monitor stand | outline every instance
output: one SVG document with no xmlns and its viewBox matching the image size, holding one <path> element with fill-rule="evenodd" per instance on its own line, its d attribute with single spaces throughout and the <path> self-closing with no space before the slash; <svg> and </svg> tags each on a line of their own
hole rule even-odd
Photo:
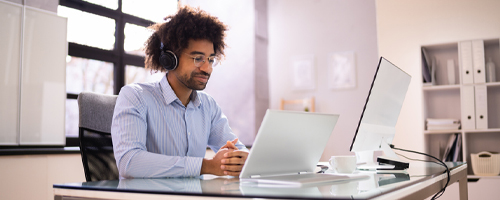
<svg viewBox="0 0 500 200">
<path fill-rule="evenodd" d="M 355 152 L 358 164 L 357 169 L 362 170 L 381 170 L 400 171 L 409 168 L 409 163 L 401 160 L 399 158 L 387 143 L 383 142 L 380 146 L 381 150 L 385 153 L 385 156 L 377 156 L 377 163 L 374 162 L 374 150 L 368 151 Z"/>
</svg>

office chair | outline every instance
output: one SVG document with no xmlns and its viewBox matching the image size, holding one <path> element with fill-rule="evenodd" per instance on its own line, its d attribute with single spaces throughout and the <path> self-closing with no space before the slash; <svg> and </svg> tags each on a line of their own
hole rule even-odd
<svg viewBox="0 0 500 200">
<path fill-rule="evenodd" d="M 86 181 L 113 180 L 119 178 L 118 172 L 113 152 L 113 147 L 111 135 L 111 126 L 114 109 L 117 97 L 116 95 L 108 95 L 89 92 L 83 92 L 78 95 L 79 117 L 79 134 L 80 148 Z"/>
<path fill-rule="evenodd" d="M 286 104 L 299 104 L 304 106 L 302 110 L 302 111 L 311 112 L 315 112 L 315 98 L 313 97 L 309 98 L 299 99 L 289 100 L 285 100 L 282 98 L 281 97 L 280 106 L 280 110 L 284 110 Z"/>
</svg>

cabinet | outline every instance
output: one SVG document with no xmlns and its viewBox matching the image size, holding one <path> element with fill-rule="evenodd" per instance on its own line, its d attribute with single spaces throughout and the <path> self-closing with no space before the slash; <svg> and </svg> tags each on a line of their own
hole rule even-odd
<svg viewBox="0 0 500 200">
<path fill-rule="evenodd" d="M 18 128 L 18 121 L 19 115 L 18 111 L 19 103 L 19 76 L 20 56 L 21 26 L 22 6 L 14 4 L 0 2 L 0 24 L 3 28 L 0 28 L 0 107 L 0 144 L 17 144 Z"/>
<path fill-rule="evenodd" d="M 444 118 L 461 119 L 461 130 L 428 130 L 424 127 L 425 148 L 428 153 L 436 157 L 441 158 L 450 136 L 455 133 L 460 133 L 462 141 L 461 151 L 462 159 L 469 164 L 468 173 L 470 177 L 478 177 L 473 175 L 470 154 L 486 151 L 500 152 L 500 106 L 500 82 L 486 82 L 485 63 L 490 57 L 497 67 L 500 65 L 500 50 L 499 39 L 487 39 L 481 40 L 459 41 L 452 43 L 421 46 L 426 53 L 424 57 L 435 59 L 435 73 L 433 83 L 424 83 L 422 88 L 424 107 L 423 116 L 424 126 L 427 118 Z M 454 75 L 457 80 L 455 84 L 449 84 L 449 74 Z M 449 60 L 453 60 L 453 70 L 448 69 Z M 496 77 L 500 77 L 500 70 L 496 70 Z M 500 176 L 492 177 L 500 180 Z"/>
<path fill-rule="evenodd" d="M 58 16 L 54 13 L 8 2 L 0 1 L 0 59 L 0 145 L 65 145 L 65 101 L 66 97 L 65 84 L 65 77 L 67 49 L 67 19 Z"/>
</svg>

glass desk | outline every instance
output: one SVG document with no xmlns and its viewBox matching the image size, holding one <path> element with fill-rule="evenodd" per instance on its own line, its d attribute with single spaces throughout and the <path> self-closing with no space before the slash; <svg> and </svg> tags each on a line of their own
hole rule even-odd
<svg viewBox="0 0 500 200">
<path fill-rule="evenodd" d="M 413 198 L 424 199 L 437 193 L 444 185 L 447 179 L 444 167 L 433 163 L 412 162 L 406 173 L 395 173 L 368 171 L 357 171 L 356 173 L 368 175 L 365 179 L 339 182 L 333 182 L 301 187 L 288 188 L 280 187 L 259 187 L 253 184 L 240 183 L 238 178 L 230 177 L 220 177 L 207 175 L 191 178 L 136 179 L 128 179 L 90 182 L 57 184 L 53 185 L 55 199 L 70 199 L 76 197 L 82 198 L 115 199 L 156 199 L 170 195 L 183 199 L 197 199 L 201 197 L 213 198 L 218 197 L 246 198 L 323 199 L 398 199 Z M 460 199 L 467 199 L 467 164 L 460 162 L 448 162 L 447 166 L 451 169 L 449 185 L 459 181 Z"/>
</svg>

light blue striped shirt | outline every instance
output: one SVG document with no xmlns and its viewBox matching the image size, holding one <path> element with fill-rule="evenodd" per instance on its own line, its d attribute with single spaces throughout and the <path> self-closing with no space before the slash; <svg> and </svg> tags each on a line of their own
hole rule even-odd
<svg viewBox="0 0 500 200">
<path fill-rule="evenodd" d="M 213 98 L 203 92 L 193 90 L 190 101 L 186 108 L 180 101 L 170 86 L 165 76 L 159 82 L 130 84 L 121 88 L 116 104 L 113 117 L 111 132 L 115 157 L 120 178 L 170 177 L 184 177 L 200 175 L 202 160 L 205 155 L 207 145 L 216 152 L 228 141 L 232 141 L 236 138 L 229 126 L 227 119 Z M 240 149 L 246 149 L 242 143 L 238 142 L 236 146 Z"/>
</svg>

